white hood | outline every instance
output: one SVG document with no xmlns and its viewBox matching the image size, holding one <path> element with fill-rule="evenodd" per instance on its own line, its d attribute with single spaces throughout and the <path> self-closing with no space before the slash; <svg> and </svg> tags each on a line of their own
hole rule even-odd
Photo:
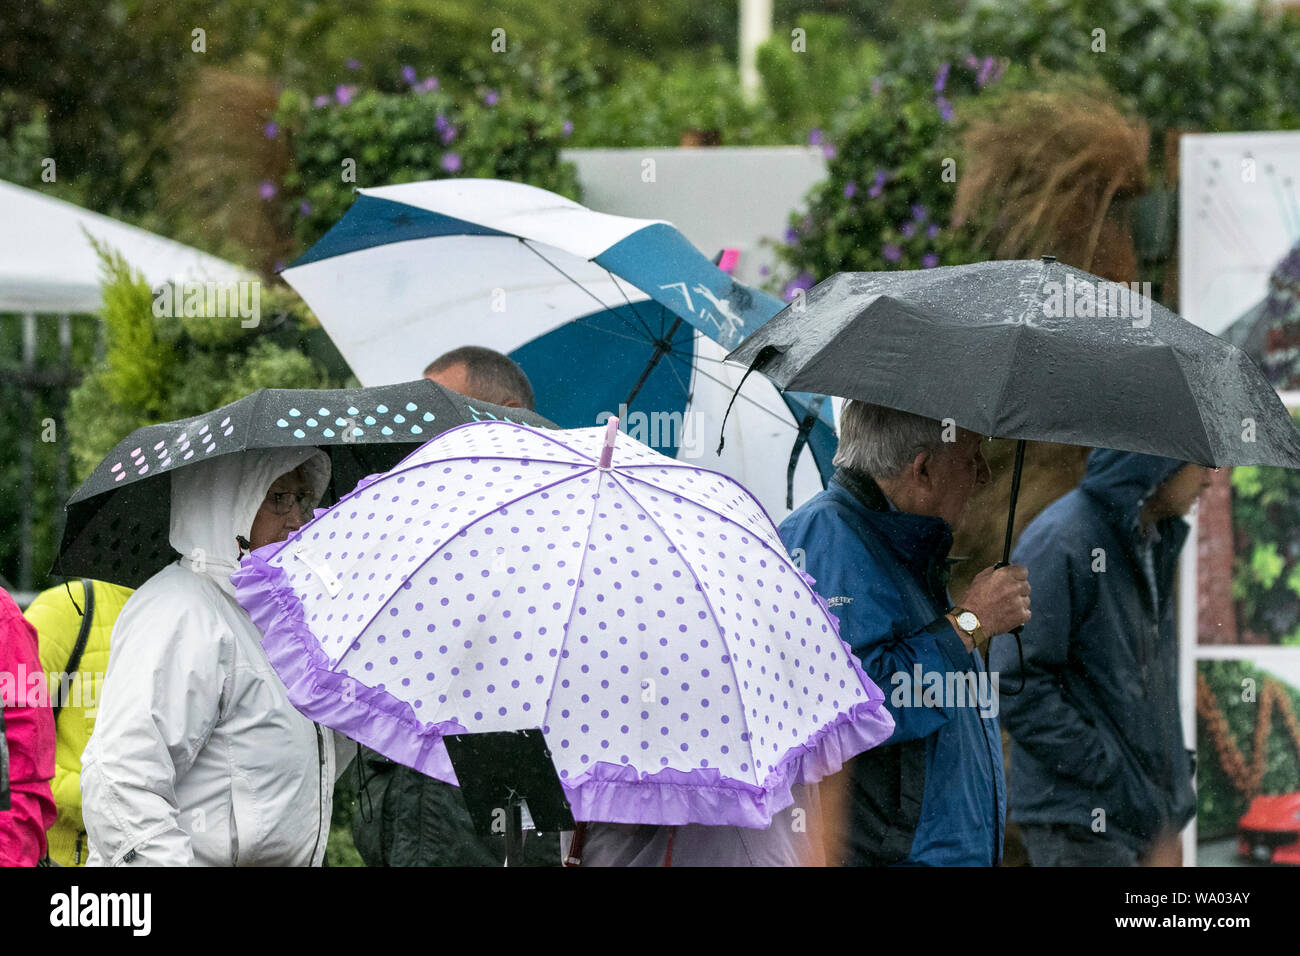
<svg viewBox="0 0 1300 956">
<path fill-rule="evenodd" d="M 234 594 L 228 578 L 239 567 L 240 553 L 235 537 L 248 538 L 255 516 L 273 483 L 281 476 L 303 464 L 317 504 L 325 492 L 330 474 L 330 460 L 324 452 L 312 447 L 291 447 L 248 450 L 224 455 L 172 471 L 171 478 L 170 545 L 181 555 L 182 563 L 196 572 L 212 575 L 227 593 Z"/>
</svg>

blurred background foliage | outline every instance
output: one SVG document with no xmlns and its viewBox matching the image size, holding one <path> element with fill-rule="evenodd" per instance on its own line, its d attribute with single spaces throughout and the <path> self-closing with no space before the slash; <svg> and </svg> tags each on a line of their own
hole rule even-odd
<svg viewBox="0 0 1300 956">
<path fill-rule="evenodd" d="M 1246 643 L 1278 643 L 1300 647 L 1300 472 L 1274 467 L 1235 467 L 1231 475 L 1233 528 L 1237 538 L 1234 548 L 1233 596 L 1238 604 L 1238 622 Z M 1300 409 L 1292 413 L 1300 424 Z"/>
<path fill-rule="evenodd" d="M 118 255 L 108 250 L 101 251 L 104 274 L 104 358 L 89 365 L 88 372 L 69 397 L 68 420 L 76 425 L 71 434 L 73 465 L 77 482 L 85 478 L 112 447 L 134 429 L 146 424 L 194 416 L 234 401 L 262 387 L 303 388 L 337 387 L 346 384 L 319 357 L 310 356 L 307 338 L 316 323 L 302 313 L 297 297 L 263 289 L 261 323 L 248 329 L 229 319 L 155 317 L 153 293 L 146 282 Z"/>
<path fill-rule="evenodd" d="M 1197 665 L 1199 674 L 1204 677 L 1226 723 L 1231 740 L 1248 765 L 1254 760 L 1253 748 L 1257 724 L 1261 712 L 1260 697 L 1265 681 L 1272 680 L 1279 684 L 1293 714 L 1300 714 L 1300 689 L 1245 661 L 1231 660 L 1201 660 Z M 1239 820 L 1250 803 L 1222 765 L 1206 720 L 1197 716 L 1197 832 L 1201 840 L 1215 839 L 1237 832 Z M 1274 706 L 1265 742 L 1266 754 L 1259 792 L 1263 794 L 1283 794 L 1300 790 L 1300 756 L 1279 709 Z"/>
<path fill-rule="evenodd" d="M 773 36 L 757 55 L 763 91 L 752 101 L 741 94 L 737 64 L 735 0 L 667 0 L 649 5 L 582 0 L 547 6 L 524 0 L 358 0 L 352 3 L 171 0 L 12 0 L 0 6 L 0 177 L 132 222 L 273 276 L 339 218 L 356 187 L 447 176 L 492 176 L 528 182 L 580 199 L 573 169 L 559 157 L 564 147 L 807 144 L 825 151 L 829 172 L 785 237 L 772 289 L 792 293 L 840 269 L 921 268 L 992 256 L 1009 240 L 987 209 L 974 208 L 953 226 L 956 186 L 942 176 L 945 158 L 972 172 L 971 142 L 1025 106 L 1026 93 L 1054 96 L 1050 110 L 1088 107 L 1076 94 L 1098 98 L 1150 137 L 1148 190 L 1138 204 L 1167 190 L 1163 130 L 1295 129 L 1300 108 L 1300 17 L 1220 0 L 776 0 Z M 200 345 L 190 335 L 157 330 L 162 347 L 176 351 L 152 407 L 101 394 L 109 414 L 84 396 L 72 410 L 69 431 L 89 430 L 80 454 L 104 446 L 110 429 L 197 407 L 223 390 L 194 377 L 239 369 L 239 384 L 289 385 L 316 374 L 258 343 L 296 350 L 295 334 L 315 342 L 312 361 L 335 381 L 345 374 L 300 304 L 285 304 L 277 333 L 259 329 L 228 342 Z M 1143 206 L 1159 242 L 1136 235 L 1138 260 L 1127 250 L 1129 199 L 1094 204 L 1090 214 L 1104 221 L 1103 251 L 1122 250 L 1093 271 L 1117 275 L 1141 265 L 1146 276 L 1176 248 L 1169 227 L 1173 204 L 1165 199 Z M 86 389 L 149 378 L 153 352 L 109 348 L 106 368 Z M 5 319 L 5 364 L 19 355 L 18 326 Z M 1107 169 L 1132 172 L 1135 136 Z M 1262 551 L 1255 565 L 1258 589 L 1277 561 Z M 76 368 L 85 370 L 91 344 L 77 332 Z M 0 495 L 0 522 L 14 517 L 17 502 Z M 40 178 L 46 157 L 58 161 L 54 183 Z M 13 557 L 0 550 L 0 574 L 14 574 Z M 355 183 L 343 176 L 345 159 L 355 160 Z M 1016 165 L 1000 153 L 993 170 Z"/>
<path fill-rule="evenodd" d="M 753 102 L 741 95 L 736 64 L 736 0 L 662 0 L 651 5 L 582 0 L 540 6 L 527 0 L 290 0 L 269 6 L 248 0 L 110 0 L 93 6 L 69 0 L 11 0 L 0 9 L 0 167 L 11 181 L 35 184 L 43 154 L 59 159 L 59 179 L 41 187 L 266 271 L 296 254 L 348 194 L 334 158 L 357 158 L 357 186 L 437 175 L 502 175 L 569 192 L 573 177 L 558 165 L 558 148 L 805 143 L 820 130 L 828 146 L 853 129 L 862 148 L 878 148 L 885 135 L 863 136 L 873 122 L 903 134 L 908 145 L 944 132 L 916 114 L 929 104 L 947 123 L 953 108 L 1009 71 L 1033 77 L 1048 73 L 1098 80 L 1151 130 L 1151 167 L 1163 169 L 1165 130 L 1294 129 L 1300 116 L 1300 19 L 1275 11 L 1217 0 L 776 0 L 773 38 L 758 52 L 764 92 Z M 870 214 L 859 223 L 878 252 L 901 220 Z M 792 266 L 838 261 L 833 250 L 811 250 Z M 815 231 L 831 247 L 844 244 L 842 225 Z M 456 128 L 456 141 L 429 125 L 441 114 Z M 908 263 L 917 266 L 925 251 L 908 243 Z"/>
<path fill-rule="evenodd" d="M 1219 0 L 775 0 L 774 33 L 757 55 L 763 92 L 752 101 L 742 94 L 737 70 L 737 0 L 657 0 L 652 5 L 583 0 L 544 5 L 531 0 L 222 0 L 8 0 L 0 6 L 0 177 L 167 235 L 256 270 L 264 276 L 262 325 L 249 330 L 152 317 L 150 293 L 124 263 L 107 260 L 103 319 L 74 317 L 69 382 L 34 399 L 6 374 L 0 440 L 9 449 L 45 417 L 65 418 L 74 454 L 37 442 L 35 566 L 44 572 L 59 515 L 56 489 L 76 479 L 134 426 L 208 410 L 261 386 L 305 387 L 341 385 L 350 373 L 303 305 L 272 277 L 334 223 L 351 202 L 353 187 L 450 176 L 491 176 L 527 182 L 580 199 L 573 169 L 559 157 L 565 147 L 803 144 L 824 150 L 829 170 L 785 235 L 773 290 L 791 295 L 836 271 L 923 267 L 994 257 L 999 249 L 1065 241 L 1059 235 L 1012 235 L 996 213 L 997 200 L 1048 188 L 1021 173 L 1040 140 L 992 135 L 1012 115 L 1032 134 L 1034 110 L 1087 110 L 1097 102 L 1123 119 L 1121 134 L 1096 156 L 1097 181 L 1124 185 L 1081 198 L 1084 219 L 1101 227 L 1094 272 L 1119 280 L 1159 278 L 1174 256 L 1171 133 L 1300 127 L 1300 18 L 1292 11 Z M 1278 532 L 1300 498 L 1289 473 L 1238 468 L 1236 517 L 1251 543 L 1233 581 L 1245 615 L 1262 629 L 1282 615 L 1294 641 L 1300 554 Z M 0 527 L 18 526 L 17 465 L 8 455 L 0 466 Z M 1081 457 L 1058 454 L 1056 485 L 1029 486 L 1026 500 L 1046 503 L 1077 480 Z M 23 346 L 20 318 L 0 315 L 0 368 L 15 368 Z M 957 185 L 967 171 L 982 175 L 994 202 L 958 209 Z M 0 578 L 16 575 L 17 541 L 0 537 Z M 59 347 L 46 335 L 36 353 L 41 370 L 60 366 Z M 330 846 L 332 863 L 353 860 L 341 830 Z M 57 159 L 56 181 L 41 180 L 44 158 Z M 989 453 L 996 474 L 1003 471 L 1004 450 Z M 355 183 L 342 176 L 346 159 L 355 160 Z M 947 159 L 956 164 L 955 181 L 943 177 Z"/>
</svg>

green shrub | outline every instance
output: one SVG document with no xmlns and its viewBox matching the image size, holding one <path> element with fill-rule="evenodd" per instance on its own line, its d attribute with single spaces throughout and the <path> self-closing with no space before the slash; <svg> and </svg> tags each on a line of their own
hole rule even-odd
<svg viewBox="0 0 1300 956">
<path fill-rule="evenodd" d="M 1237 540 L 1234 550 L 1233 596 L 1240 604 L 1239 628 L 1263 636 L 1272 643 L 1300 645 L 1300 473 L 1290 469 L 1252 466 L 1234 468 L 1232 472 L 1232 521 Z"/>
<path fill-rule="evenodd" d="M 1207 131 L 1290 129 L 1300 126 L 1300 18 L 1261 4 L 1240 4 L 1217 0 L 978 0 L 958 19 L 931 22 L 918 32 L 904 36 L 891 57 L 893 68 L 917 80 L 925 77 L 936 59 L 960 59 L 972 51 L 1008 59 L 1012 64 L 1064 73 L 1093 73 L 1103 79 L 1132 105 L 1152 129 L 1153 167 L 1163 167 L 1162 137 L 1167 129 L 1192 128 Z"/>
<path fill-rule="evenodd" d="M 919 268 L 973 261 L 977 252 L 963 235 L 953 232 L 948 225 L 956 189 L 955 164 L 958 153 L 950 97 L 966 96 L 993 81 L 999 67 L 977 64 L 937 64 L 934 78 L 924 86 L 896 74 L 877 78 L 865 103 L 837 117 L 824 141 L 831 154 L 827 178 L 810 192 L 807 214 L 793 217 L 778 255 L 794 277 L 784 287 L 785 298 L 839 271 L 872 271 Z"/>
<path fill-rule="evenodd" d="M 260 387 L 315 388 L 342 386 L 343 381 L 333 380 L 322 365 L 297 349 L 270 341 L 287 326 L 299 337 L 309 323 L 291 311 L 292 296 L 272 289 L 262 293 L 262 320 L 255 328 L 243 328 L 238 317 L 202 320 L 155 317 L 153 294 L 145 280 L 115 252 L 100 249 L 104 273 L 105 354 L 70 395 L 67 416 L 75 471 L 80 479 L 88 475 L 108 451 L 135 428 L 148 424 L 193 416 L 238 399 Z"/>
<path fill-rule="evenodd" d="M 318 103 L 297 92 L 284 93 L 277 115 L 278 135 L 289 135 L 294 162 L 277 195 L 290 221 L 300 250 L 305 250 L 339 220 L 354 200 L 353 186 L 375 186 L 455 176 L 493 178 L 523 182 L 576 198 L 578 191 L 575 169 L 558 158 L 570 130 L 560 109 L 545 99 L 534 99 L 521 90 L 482 88 L 474 95 L 453 96 L 441 88 L 397 93 L 337 91 L 328 103 Z M 355 166 L 355 180 L 349 181 L 344 172 Z"/>
</svg>

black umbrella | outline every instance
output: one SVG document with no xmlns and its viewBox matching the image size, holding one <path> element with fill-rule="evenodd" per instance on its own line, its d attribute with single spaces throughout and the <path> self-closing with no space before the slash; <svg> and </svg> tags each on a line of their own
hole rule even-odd
<svg viewBox="0 0 1300 956">
<path fill-rule="evenodd" d="M 214 411 L 183 420 L 140 427 L 113 449 L 66 503 L 66 522 L 53 573 L 70 577 L 85 576 L 136 588 L 177 556 L 169 544 L 171 471 L 207 458 L 250 449 L 308 445 L 322 448 L 332 457 L 331 481 L 322 506 L 349 492 L 366 475 L 387 470 L 420 445 L 452 427 L 480 420 L 502 419 L 549 429 L 555 425 L 536 413 L 470 399 L 424 378 L 414 382 L 366 388 L 320 390 L 300 389 L 263 389 Z"/>
<path fill-rule="evenodd" d="M 1018 439 L 1001 566 L 1010 560 L 1016 505 L 1027 439 L 1147 453 L 1212 466 L 1269 464 L 1300 469 L 1300 433 L 1273 388 L 1243 351 L 1193 325 L 1129 286 L 1111 283 L 1045 256 L 1042 260 L 997 261 L 925 270 L 873 273 L 838 273 L 814 287 L 751 335 L 726 358 L 763 373 L 782 389 L 823 393 L 899 409 L 996 437 Z"/>
<path fill-rule="evenodd" d="M 857 399 L 956 424 L 983 435 L 1019 439 L 1003 561 L 1009 559 L 1015 504 L 1026 439 L 1148 453 L 1210 466 L 1267 465 L 1300 468 L 1300 434 L 1273 388 L 1244 353 L 1125 285 L 1105 281 L 1044 256 L 1042 261 L 999 261 L 915 271 L 837 274 L 810 289 L 805 303 L 793 303 L 750 336 L 726 358 L 763 373 L 782 388 Z"/>
</svg>

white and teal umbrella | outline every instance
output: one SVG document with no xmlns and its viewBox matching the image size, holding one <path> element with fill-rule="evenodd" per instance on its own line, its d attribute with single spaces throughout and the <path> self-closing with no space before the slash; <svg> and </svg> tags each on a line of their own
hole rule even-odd
<svg viewBox="0 0 1300 956">
<path fill-rule="evenodd" d="M 786 393 L 753 375 L 745 382 L 728 421 L 725 449 L 715 456 L 724 411 L 744 371 L 724 365 L 723 357 L 784 306 L 779 299 L 731 279 L 666 222 L 601 214 L 543 189 L 497 180 L 453 179 L 362 189 L 347 214 L 283 275 L 312 308 L 360 380 L 367 385 L 409 380 L 445 350 L 472 343 L 507 353 L 521 365 L 534 385 L 538 411 L 563 427 L 595 426 L 616 415 L 631 435 L 670 457 L 693 461 L 742 481 L 777 520 L 825 485 L 836 443 L 831 409 L 821 396 Z"/>
</svg>

